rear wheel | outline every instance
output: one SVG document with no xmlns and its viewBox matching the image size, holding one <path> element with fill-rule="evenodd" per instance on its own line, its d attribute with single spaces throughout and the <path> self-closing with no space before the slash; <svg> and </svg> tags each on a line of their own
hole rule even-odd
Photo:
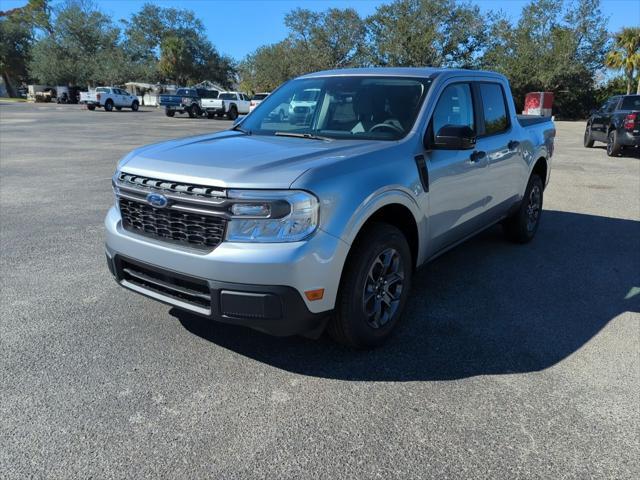
<svg viewBox="0 0 640 480">
<path fill-rule="evenodd" d="M 583 142 L 584 147 L 588 148 L 592 148 L 594 144 L 594 141 L 592 137 L 591 129 L 591 125 L 587 125 L 585 130 Z"/>
<path fill-rule="evenodd" d="M 93 111 L 97 108 L 96 107 L 95 105 L 87 105 L 88 110 Z"/>
<path fill-rule="evenodd" d="M 537 231 L 539 224 L 542 211 L 543 199 L 543 183 L 539 175 L 533 174 L 530 179 L 523 199 L 516 213 L 512 216 L 503 222 L 503 227 L 508 238 L 517 243 L 527 243 L 533 239 Z"/>
<path fill-rule="evenodd" d="M 175 111 L 167 108 L 165 108 L 165 115 L 168 117 L 174 117 L 175 113 Z"/>
<path fill-rule="evenodd" d="M 400 230 L 393 226 L 385 223 L 378 223 L 370 226 L 355 244 L 345 267 L 336 305 L 336 311 L 328 327 L 328 332 L 336 341 L 354 348 L 370 348 L 381 344 L 389 338 L 397 325 L 407 299 L 411 281 L 412 267 L 412 258 L 408 242 Z"/>
<path fill-rule="evenodd" d="M 139 109 L 139 102 L 136 100 L 134 100 L 131 105 L 131 110 L 135 112 L 137 112 Z"/>
<path fill-rule="evenodd" d="M 622 147 L 618 141 L 617 130 L 613 129 L 608 133 L 607 148 L 607 155 L 611 157 L 617 156 L 621 153 Z"/>
<path fill-rule="evenodd" d="M 109 99 L 110 100 L 107 100 L 104 106 L 105 111 L 110 112 L 113 110 L 114 106 L 114 105 L 113 101 Z"/>
<path fill-rule="evenodd" d="M 234 120 L 237 118 L 238 114 L 237 108 L 233 105 L 230 108 L 228 113 L 227 116 L 229 120 Z"/>
<path fill-rule="evenodd" d="M 199 110 L 197 106 L 198 105 L 193 104 L 188 110 L 188 114 L 190 118 L 196 118 L 199 114 Z"/>
</svg>

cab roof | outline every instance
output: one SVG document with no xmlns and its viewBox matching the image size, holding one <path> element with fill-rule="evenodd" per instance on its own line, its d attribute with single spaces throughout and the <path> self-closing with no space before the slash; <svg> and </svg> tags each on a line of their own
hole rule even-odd
<svg viewBox="0 0 640 480">
<path fill-rule="evenodd" d="M 303 75 L 297 78 L 308 78 L 338 76 L 397 76 L 427 78 L 433 79 L 439 76 L 468 76 L 506 79 L 503 75 L 491 71 L 443 68 L 421 67 L 369 67 L 367 68 L 350 68 L 320 71 Z"/>
</svg>

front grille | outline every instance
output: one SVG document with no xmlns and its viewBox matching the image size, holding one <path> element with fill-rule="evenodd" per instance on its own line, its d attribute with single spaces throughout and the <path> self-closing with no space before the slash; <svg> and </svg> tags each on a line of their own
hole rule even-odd
<svg viewBox="0 0 640 480">
<path fill-rule="evenodd" d="M 145 177 L 124 172 L 120 172 L 118 179 L 120 185 L 124 186 L 128 185 L 137 189 L 144 189 L 169 193 L 174 193 L 187 196 L 209 198 L 215 198 L 224 197 L 225 191 L 219 188 L 200 185 L 196 185 L 187 183 L 170 181 Z"/>
<path fill-rule="evenodd" d="M 211 250 L 220 244 L 224 237 L 227 219 L 216 216 L 182 212 L 168 208 L 156 208 L 144 203 L 121 197 L 119 201 L 120 212 L 122 217 L 123 226 L 126 230 L 162 240 L 169 241 L 195 248 Z"/>
<path fill-rule="evenodd" d="M 211 310 L 211 291 L 208 284 L 205 280 L 185 276 L 148 266 L 119 256 L 119 269 L 122 280 L 129 284 L 161 295 L 188 304 L 194 312 L 209 314 Z"/>
</svg>

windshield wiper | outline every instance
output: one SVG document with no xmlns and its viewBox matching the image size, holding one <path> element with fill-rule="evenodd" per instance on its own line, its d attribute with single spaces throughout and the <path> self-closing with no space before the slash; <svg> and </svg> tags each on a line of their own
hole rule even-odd
<svg viewBox="0 0 640 480">
<path fill-rule="evenodd" d="M 276 136 L 284 136 L 300 138 L 311 139 L 316 140 L 331 141 L 332 139 L 328 137 L 321 136 L 308 133 L 301 133 L 281 131 L 277 131 L 273 134 Z"/>
<path fill-rule="evenodd" d="M 240 124 L 238 124 L 231 128 L 231 130 L 241 132 L 247 135 L 251 135 L 252 134 L 251 130 L 249 130 L 242 128 Z"/>
</svg>

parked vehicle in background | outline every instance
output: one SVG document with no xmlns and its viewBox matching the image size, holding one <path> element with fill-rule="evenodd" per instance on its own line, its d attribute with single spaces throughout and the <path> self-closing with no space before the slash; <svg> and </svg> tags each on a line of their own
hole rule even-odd
<svg viewBox="0 0 640 480">
<path fill-rule="evenodd" d="M 609 98 L 598 110 L 592 111 L 587 123 L 584 136 L 584 146 L 588 148 L 593 147 L 595 141 L 605 142 L 607 146 L 607 156 L 616 156 L 620 154 L 624 147 L 635 147 L 640 146 L 640 95 L 620 95 Z"/>
<path fill-rule="evenodd" d="M 239 92 L 221 92 L 216 99 L 202 99 L 202 108 L 210 119 L 216 116 L 225 116 L 231 120 L 235 120 L 239 114 L 248 114 L 250 110 L 250 101 L 248 96 Z"/>
<path fill-rule="evenodd" d="M 287 116 L 291 124 L 306 123 L 314 114 L 317 103 L 320 90 L 314 88 L 312 89 L 308 89 L 295 93 L 289 104 L 288 112 Z"/>
<path fill-rule="evenodd" d="M 256 93 L 251 97 L 250 104 L 250 112 L 258 106 L 269 94 L 270 93 Z"/>
<path fill-rule="evenodd" d="M 277 335 L 304 334 L 317 337 L 327 326 L 334 339 L 354 347 L 371 347 L 385 342 L 397 325 L 409 293 L 414 269 L 491 225 L 501 222 L 508 237 L 519 244 L 532 240 L 538 228 L 552 159 L 555 128 L 551 118 L 517 116 L 507 78 L 492 72 L 420 68 L 376 68 L 319 72 L 292 80 L 267 97 L 261 107 L 226 131 L 156 144 L 130 152 L 119 164 L 113 178 L 115 201 L 106 218 L 106 252 L 109 269 L 122 286 L 155 299 L 217 321 L 246 326 Z M 317 105 L 310 118 L 300 124 L 274 122 L 272 112 L 284 103 L 308 101 L 310 91 Z"/>
<path fill-rule="evenodd" d="M 178 88 L 174 94 L 162 94 L 159 98 L 159 105 L 165 107 L 165 114 L 169 117 L 173 117 L 176 113 L 181 114 L 188 114 L 191 119 L 202 115 L 204 111 L 201 105 L 202 99 L 210 99 L 217 98 L 219 94 L 217 90 L 212 90 L 196 88 Z"/>
<path fill-rule="evenodd" d="M 133 95 L 122 89 L 111 87 L 97 87 L 94 91 L 81 92 L 79 103 L 86 104 L 89 110 L 94 110 L 99 107 L 103 107 L 108 113 L 114 109 L 119 110 L 123 108 L 129 108 L 133 111 L 139 110 L 139 101 L 137 96 Z"/>
</svg>

